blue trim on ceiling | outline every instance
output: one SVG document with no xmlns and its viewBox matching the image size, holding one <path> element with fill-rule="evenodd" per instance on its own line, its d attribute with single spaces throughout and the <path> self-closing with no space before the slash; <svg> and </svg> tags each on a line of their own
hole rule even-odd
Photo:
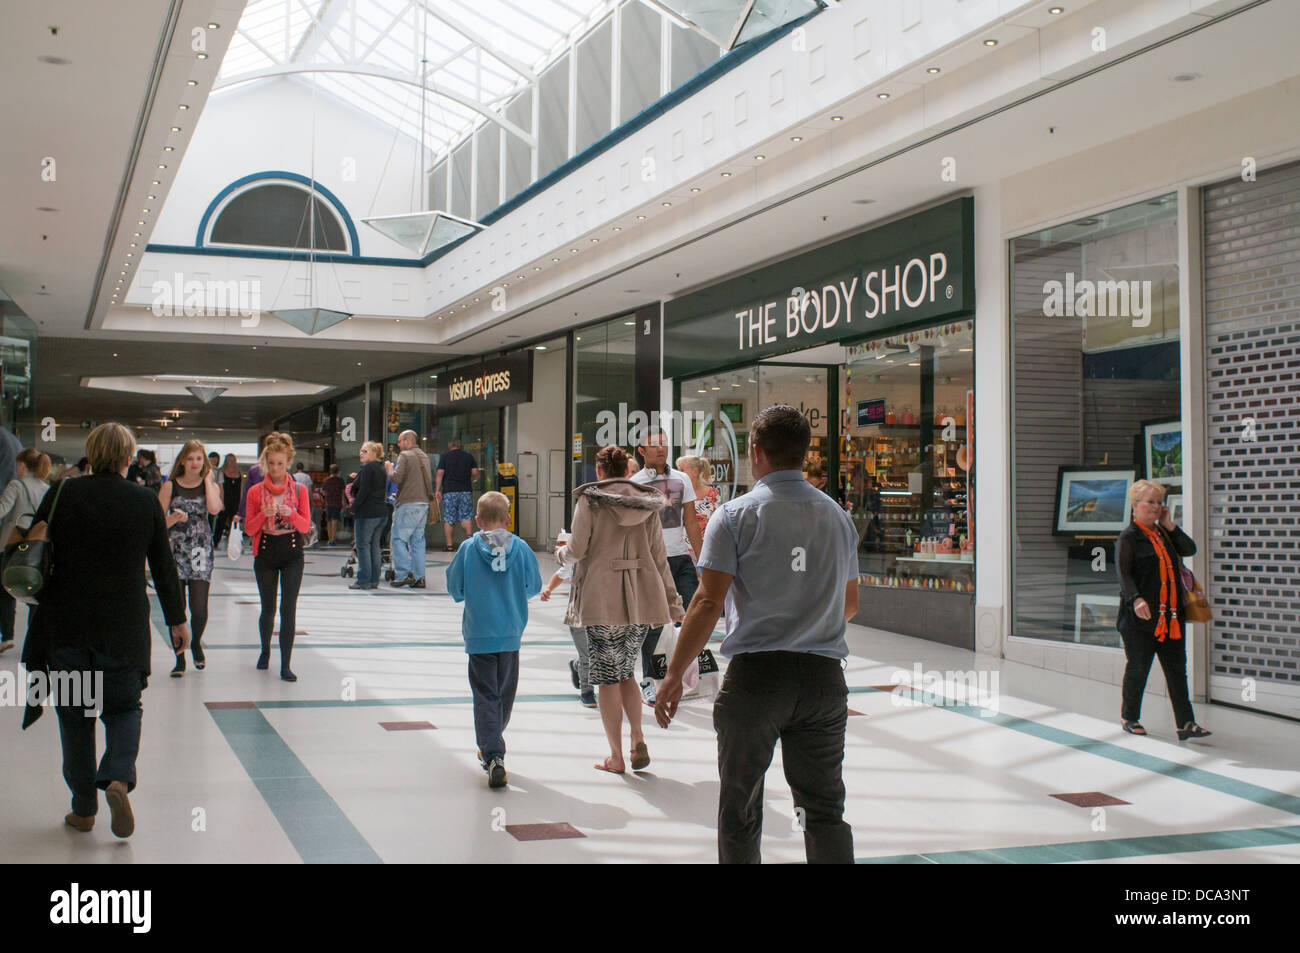
<svg viewBox="0 0 1300 953">
<path fill-rule="evenodd" d="M 819 8 L 758 39 L 731 51 L 577 154 L 481 218 L 480 224 L 488 226 L 521 206 L 709 85 L 714 81 L 788 35 L 824 9 Z M 310 184 L 303 176 L 287 172 L 266 172 L 247 176 L 226 187 L 210 204 L 201 221 L 195 247 L 147 244 L 146 251 L 164 253 L 201 254 L 308 261 L 308 253 L 269 250 L 210 248 L 202 247 L 202 237 L 213 208 L 234 188 L 258 178 L 288 178 Z M 347 224 L 352 241 L 353 255 L 315 254 L 315 260 L 406 267 L 424 267 L 481 233 L 474 232 L 416 259 L 375 258 L 359 256 L 355 227 L 342 204 L 318 182 L 316 189 L 332 201 Z"/>
<path fill-rule="evenodd" d="M 244 176 L 226 186 L 213 198 L 202 215 L 196 236 L 195 248 L 205 248 L 204 240 L 210 220 L 218 205 L 233 192 L 252 182 L 262 181 L 287 180 L 307 186 L 326 199 L 331 204 L 342 220 L 349 236 L 351 253 L 339 256 L 345 260 L 359 258 L 359 238 L 353 220 L 340 199 L 322 184 L 298 173 L 283 171 L 265 171 Z M 310 255 L 302 253 L 284 253 L 290 256 L 297 254 L 306 260 Z M 322 255 L 316 255 L 317 260 L 322 260 Z M 146 246 L 149 251 L 154 246 Z"/>
</svg>

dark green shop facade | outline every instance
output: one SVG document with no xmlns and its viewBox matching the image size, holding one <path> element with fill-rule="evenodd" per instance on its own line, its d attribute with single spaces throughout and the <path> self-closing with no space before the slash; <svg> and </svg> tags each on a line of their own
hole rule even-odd
<svg viewBox="0 0 1300 953">
<path fill-rule="evenodd" d="M 760 409 L 780 402 L 797 407 L 808 417 L 813 437 L 805 473 L 849 513 L 859 534 L 860 623 L 961 647 L 974 647 L 974 322 L 973 199 L 960 197 L 782 260 L 665 303 L 663 315 L 663 376 L 672 380 L 679 452 L 706 458 L 723 499 L 748 491 L 753 483 L 747 460 L 748 427 Z"/>
</svg>

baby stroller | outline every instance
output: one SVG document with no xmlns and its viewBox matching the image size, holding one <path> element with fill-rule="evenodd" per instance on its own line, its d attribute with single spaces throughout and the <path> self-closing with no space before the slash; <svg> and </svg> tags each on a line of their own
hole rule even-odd
<svg viewBox="0 0 1300 953">
<path fill-rule="evenodd" d="M 389 548 L 381 548 L 381 575 L 385 582 L 392 582 L 396 577 L 395 571 L 392 565 L 391 552 Z M 345 564 L 339 571 L 342 578 L 355 578 L 357 559 L 356 549 L 354 545 Z"/>
</svg>

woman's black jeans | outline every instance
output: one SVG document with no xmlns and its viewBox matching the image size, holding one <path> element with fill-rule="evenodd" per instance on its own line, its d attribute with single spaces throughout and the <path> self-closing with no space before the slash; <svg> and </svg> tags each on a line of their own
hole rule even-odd
<svg viewBox="0 0 1300 953">
<path fill-rule="evenodd" d="M 278 587 L 280 600 L 280 639 L 281 673 L 289 672 L 296 625 L 296 604 L 304 572 L 303 551 L 297 533 L 277 536 L 263 534 L 259 543 L 259 550 L 254 562 L 254 571 L 258 587 L 261 605 L 259 628 L 262 656 L 269 656 L 275 620 Z"/>
<path fill-rule="evenodd" d="M 1127 660 L 1122 685 L 1122 720 L 1139 722 L 1143 695 L 1154 656 L 1158 657 L 1165 675 L 1167 690 L 1175 718 L 1176 727 L 1181 728 L 1195 719 L 1189 696 L 1186 671 L 1186 637 L 1176 640 L 1168 638 L 1159 643 L 1153 635 L 1141 632 L 1121 633 Z"/>
</svg>

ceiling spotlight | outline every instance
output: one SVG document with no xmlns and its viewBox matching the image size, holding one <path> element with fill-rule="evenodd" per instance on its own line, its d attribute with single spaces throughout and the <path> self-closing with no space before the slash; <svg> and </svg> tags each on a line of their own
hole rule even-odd
<svg viewBox="0 0 1300 953">
<path fill-rule="evenodd" d="M 523 279 L 527 276 L 521 274 L 516 277 L 519 279 Z"/>
<path fill-rule="evenodd" d="M 551 258 L 552 262 L 558 262 L 561 260 L 557 257 L 555 257 Z"/>
<path fill-rule="evenodd" d="M 169 152 L 174 151 L 174 147 L 173 147 L 169 145 L 164 147 L 164 151 L 165 151 Z"/>
<path fill-rule="evenodd" d="M 693 193 L 697 193 L 701 191 L 702 190 L 698 187 L 693 187 L 689 190 Z"/>
<path fill-rule="evenodd" d="M 142 226 L 146 223 L 142 220 L 138 220 L 137 224 Z"/>
<path fill-rule="evenodd" d="M 637 216 L 637 220 L 645 220 L 646 216 L 642 214 Z"/>
<path fill-rule="evenodd" d="M 622 228 L 618 226 L 614 226 L 616 227 L 613 227 L 613 231 L 617 232 L 621 232 Z"/>
<path fill-rule="evenodd" d="M 157 197 L 156 196 L 152 194 L 150 194 L 146 196 L 148 200 L 153 200 Z"/>
<path fill-rule="evenodd" d="M 207 58 L 207 54 L 201 52 L 197 54 L 197 58 L 201 60 L 205 60 Z"/>
<path fill-rule="evenodd" d="M 130 243 L 129 247 L 133 248 L 137 246 L 137 243 L 131 242 L 133 243 Z"/>
<path fill-rule="evenodd" d="M 802 141 L 802 136 L 790 136 L 790 141 L 798 143 Z"/>
<path fill-rule="evenodd" d="M 767 157 L 763 154 L 756 154 L 753 159 L 761 161 Z"/>
<path fill-rule="evenodd" d="M 206 24 L 208 30 L 214 30 L 219 28 L 219 24 L 214 22 L 210 22 Z"/>
<path fill-rule="evenodd" d="M 534 266 L 534 271 L 540 271 L 542 270 L 541 266 Z"/>
<path fill-rule="evenodd" d="M 133 232 L 133 237 L 141 237 L 141 233 L 137 232 Z"/>
<path fill-rule="evenodd" d="M 1183 83 L 1194 81 L 1200 78 L 1201 74 L 1197 73 L 1181 73 L 1173 76 L 1172 81 Z"/>
<path fill-rule="evenodd" d="M 174 126 L 170 128 L 172 132 L 182 132 L 181 127 L 177 126 Z"/>
<path fill-rule="evenodd" d="M 150 214 L 150 209 L 146 207 L 147 208 L 142 208 L 142 213 L 146 214 Z"/>
<path fill-rule="evenodd" d="M 590 239 L 591 243 L 598 243 L 599 239 L 594 237 Z"/>
<path fill-rule="evenodd" d="M 187 110 L 190 108 L 189 105 L 185 104 L 181 104 L 177 107 L 181 110 Z"/>
<path fill-rule="evenodd" d="M 886 92 L 882 92 L 877 94 L 877 98 L 882 100 L 886 100 L 890 98 L 890 94 Z"/>
<path fill-rule="evenodd" d="M 930 67 L 926 70 L 928 74 L 934 75 L 940 73 L 940 68 L 936 67 Z"/>
<path fill-rule="evenodd" d="M 1058 15 L 1064 12 L 1064 8 L 1062 7 L 1057 6 L 1049 8 L 1048 12 L 1052 15 Z"/>
<path fill-rule="evenodd" d="M 842 121 L 844 117 L 840 115 L 834 115 L 830 117 L 831 121 L 836 122 Z"/>
<path fill-rule="evenodd" d="M 571 248 L 569 253 L 577 253 L 579 249 L 575 248 Z"/>
<path fill-rule="evenodd" d="M 164 170 L 168 167 L 164 164 L 160 164 L 156 167 L 161 170 Z"/>
<path fill-rule="evenodd" d="M 666 201 L 662 203 L 661 203 L 663 207 L 671 207 L 671 202 Z"/>
<path fill-rule="evenodd" d="M 987 47 L 994 47 L 998 45 L 998 40 L 991 38 L 983 40 L 983 44 Z"/>
</svg>

